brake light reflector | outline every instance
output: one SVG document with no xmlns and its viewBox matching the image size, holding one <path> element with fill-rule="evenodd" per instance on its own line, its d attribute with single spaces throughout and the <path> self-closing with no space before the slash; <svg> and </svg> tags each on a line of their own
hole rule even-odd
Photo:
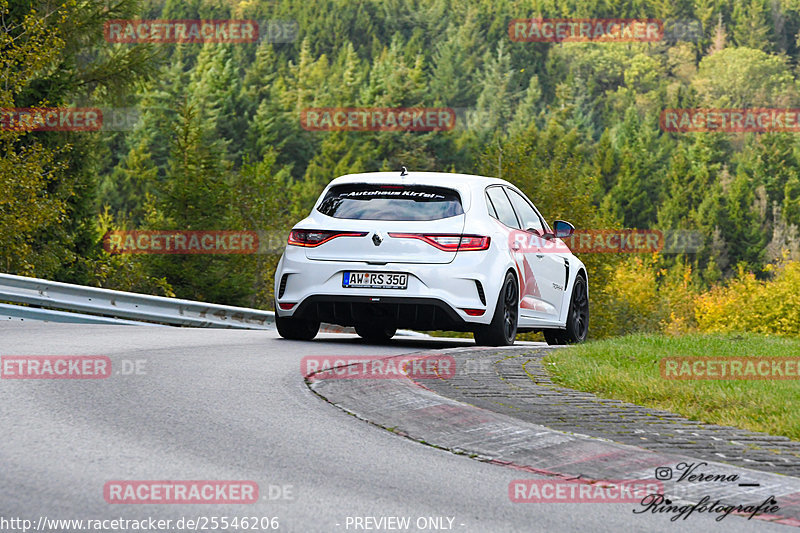
<svg viewBox="0 0 800 533">
<path fill-rule="evenodd" d="M 395 238 L 409 238 L 422 240 L 439 249 L 445 251 L 478 251 L 488 249 L 490 244 L 490 237 L 486 236 L 453 234 L 421 234 L 399 233 L 389 233 L 389 236 Z"/>
<path fill-rule="evenodd" d="M 279 303 L 279 305 L 280 309 L 285 310 L 291 310 L 295 305 L 295 303 Z"/>
<path fill-rule="evenodd" d="M 291 231 L 288 240 L 289 245 L 305 247 L 315 247 L 338 237 L 362 237 L 368 234 L 365 232 L 347 232 L 323 230 L 313 230 L 297 229 Z"/>
<path fill-rule="evenodd" d="M 490 237 L 486 236 L 466 235 L 461 237 L 458 249 L 460 251 L 476 251 L 488 249 L 490 242 Z"/>
<path fill-rule="evenodd" d="M 462 309 L 467 315 L 472 316 L 481 316 L 485 313 L 485 309 L 475 309 L 466 308 Z"/>
</svg>

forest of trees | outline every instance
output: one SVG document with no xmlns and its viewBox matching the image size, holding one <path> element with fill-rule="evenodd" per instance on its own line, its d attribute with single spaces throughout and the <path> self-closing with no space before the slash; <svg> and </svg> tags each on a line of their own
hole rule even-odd
<svg viewBox="0 0 800 533">
<path fill-rule="evenodd" d="M 683 331 L 704 323 L 703 312 L 724 284 L 766 281 L 800 256 L 800 141 L 795 133 L 675 133 L 661 130 L 658 117 L 665 108 L 800 107 L 800 4 L 789 0 L 606 0 L 602 1 L 472 0 L 113 0 L 0 0 L 3 30 L 0 36 L 0 108 L 69 106 L 135 109 L 137 118 L 129 127 L 99 132 L 30 132 L 0 128 L 0 271 L 56 280 L 270 309 L 275 255 L 234 256 L 110 255 L 102 249 L 102 235 L 110 229 L 157 229 L 282 231 L 304 216 L 328 181 L 344 173 L 400 169 L 473 173 L 505 178 L 522 188 L 549 219 L 564 218 L 581 228 L 638 228 L 694 230 L 701 233 L 705 243 L 696 253 L 636 255 L 586 254 L 592 288 L 592 335 L 605 336 L 640 330 Z M 127 19 L 246 19 L 296 22 L 297 37 L 290 42 L 163 44 L 112 44 L 103 37 L 106 20 Z M 457 110 L 458 124 L 451 132 L 312 132 L 301 128 L 300 112 L 308 107 L 450 107 Z M 666 35 L 658 42 L 539 43 L 511 41 L 507 30 L 510 20 L 533 17 L 651 18 L 665 21 Z"/>
</svg>

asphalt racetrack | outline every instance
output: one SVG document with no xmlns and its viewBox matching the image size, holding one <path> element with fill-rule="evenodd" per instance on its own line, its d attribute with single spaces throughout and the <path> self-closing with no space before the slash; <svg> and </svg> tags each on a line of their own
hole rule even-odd
<svg viewBox="0 0 800 533">
<path fill-rule="evenodd" d="M 110 520 L 172 520 L 164 531 L 214 531 L 212 519 L 257 518 L 247 529 L 258 531 L 317 532 L 375 531 L 544 532 L 725 531 L 792 531 L 790 527 L 732 516 L 718 523 L 712 515 L 694 515 L 688 521 L 671 522 L 668 516 L 633 514 L 633 504 L 572 503 L 538 504 L 510 502 L 508 487 L 511 480 L 545 478 L 458 455 L 404 438 L 353 417 L 310 392 L 301 375 L 301 357 L 312 355 L 389 355 L 473 345 L 466 339 L 401 338 L 385 346 L 370 345 L 352 335 L 322 334 L 313 342 L 285 341 L 272 332 L 137 326 L 97 326 L 17 322 L 0 325 L 0 356 L 86 355 L 110 357 L 112 372 L 106 379 L 0 379 L 0 530 L 79 531 L 87 531 L 88 520 L 108 520 L 106 531 L 121 531 Z M 233 480 L 257 483 L 259 498 L 254 503 L 110 503 L 104 490 L 112 481 Z M 84 520 L 79 526 L 52 520 Z"/>
</svg>

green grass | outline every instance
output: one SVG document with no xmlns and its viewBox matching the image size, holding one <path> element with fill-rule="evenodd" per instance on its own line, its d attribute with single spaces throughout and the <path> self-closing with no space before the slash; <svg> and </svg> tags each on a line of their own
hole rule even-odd
<svg viewBox="0 0 800 533">
<path fill-rule="evenodd" d="M 583 344 L 556 351 L 543 360 L 554 382 L 567 387 L 596 394 L 602 398 L 617 399 L 680 414 L 690 419 L 713 424 L 725 425 L 784 436 L 800 442 L 800 380 L 704 380 L 681 381 L 662 379 L 659 368 L 659 360 L 666 356 L 800 357 L 800 340 L 754 335 L 696 335 L 676 337 L 653 335 L 635 335 Z"/>
</svg>

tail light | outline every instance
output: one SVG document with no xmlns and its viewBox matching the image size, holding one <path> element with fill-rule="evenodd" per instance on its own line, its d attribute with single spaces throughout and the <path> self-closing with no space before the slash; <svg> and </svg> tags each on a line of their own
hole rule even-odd
<svg viewBox="0 0 800 533">
<path fill-rule="evenodd" d="M 297 229 L 291 231 L 288 240 L 289 245 L 305 247 L 315 247 L 338 237 L 362 237 L 368 234 L 365 232 L 347 232 L 323 230 L 311 230 Z"/>
<path fill-rule="evenodd" d="M 443 251 L 478 251 L 488 249 L 490 244 L 490 237 L 486 236 L 453 234 L 420 234 L 398 233 L 389 233 L 389 236 L 396 238 L 408 238 L 421 240 Z"/>
</svg>

